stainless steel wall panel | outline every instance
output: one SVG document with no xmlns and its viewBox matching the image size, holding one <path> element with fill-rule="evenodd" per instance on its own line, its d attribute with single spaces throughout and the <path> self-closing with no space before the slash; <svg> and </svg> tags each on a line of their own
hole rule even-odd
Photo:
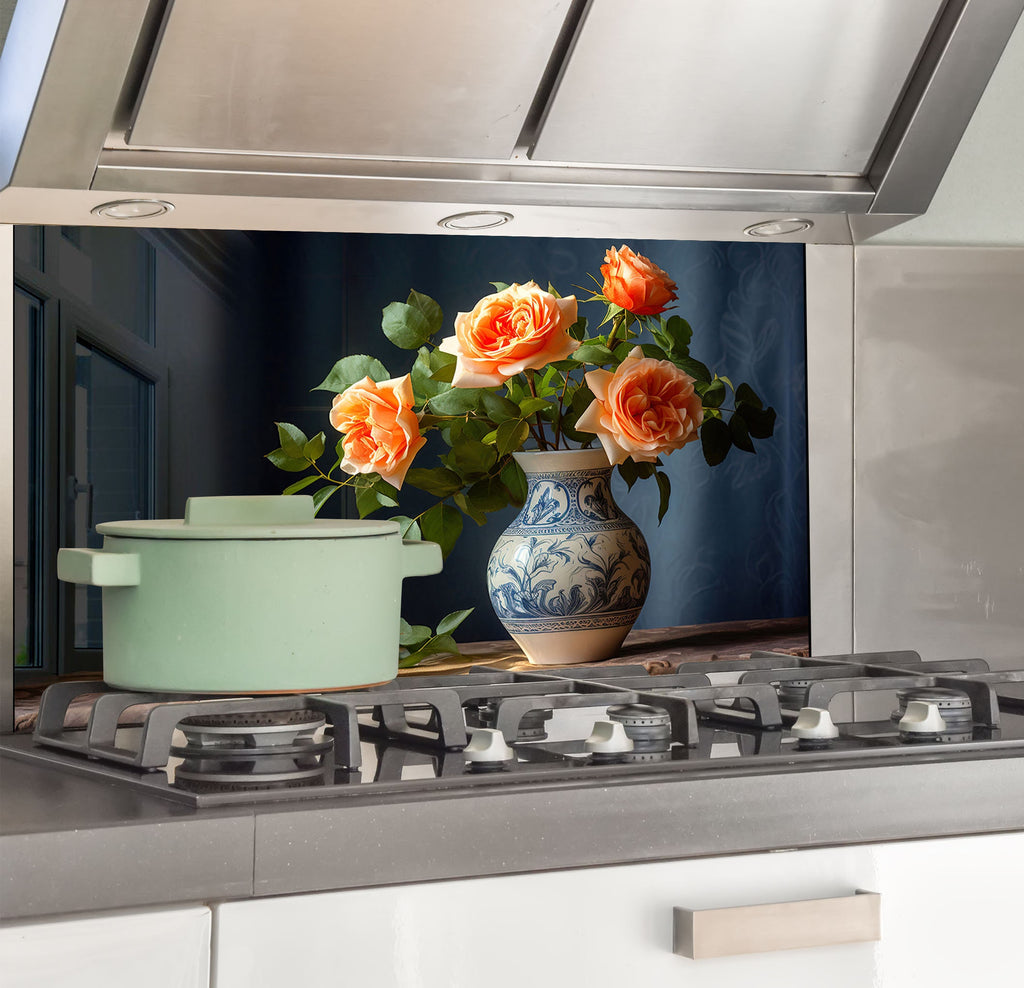
<svg viewBox="0 0 1024 988">
<path fill-rule="evenodd" d="M 1024 248 L 869 247 L 856 248 L 855 471 L 854 646 L 859 650 L 914 647 L 927 659 L 975 656 L 991 660 L 1020 660 L 1024 646 L 1024 526 L 1021 522 L 1021 492 L 1024 488 L 1024 316 Z"/>
<path fill-rule="evenodd" d="M 814 655 L 838 654 L 853 651 L 852 602 L 853 560 L 853 291 L 853 248 L 844 246 L 807 246 L 806 251 L 809 530 L 811 581 L 811 650 Z"/>
</svg>

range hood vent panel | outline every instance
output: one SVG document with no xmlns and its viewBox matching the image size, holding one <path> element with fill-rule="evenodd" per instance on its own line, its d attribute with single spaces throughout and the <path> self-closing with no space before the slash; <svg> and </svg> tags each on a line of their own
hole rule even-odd
<svg viewBox="0 0 1024 988">
<path fill-rule="evenodd" d="M 652 0 L 632 7 L 626 17 L 617 3 L 594 0 L 567 63 L 532 155 L 535 159 L 741 171 L 864 176 L 885 126 L 943 5 L 942 0 L 773 0 Z M 611 51 L 644 53 L 630 60 L 628 77 L 607 56 Z"/>
<path fill-rule="evenodd" d="M 506 159 L 511 156 L 570 6 L 570 0 L 518 0 L 513 4 L 486 5 L 484 17 L 479 0 L 447 0 L 441 4 L 416 0 L 353 3 L 323 2 L 283 3 L 277 0 L 177 0 L 170 7 L 137 109 L 128 144 L 132 146 L 314 155 Z"/>
</svg>

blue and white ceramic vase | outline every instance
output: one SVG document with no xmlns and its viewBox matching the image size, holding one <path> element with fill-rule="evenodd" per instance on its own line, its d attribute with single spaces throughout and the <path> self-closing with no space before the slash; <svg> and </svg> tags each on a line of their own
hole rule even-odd
<svg viewBox="0 0 1024 988">
<path fill-rule="evenodd" d="M 640 612 L 650 585 L 650 559 L 647 544 L 638 527 L 619 508 L 612 497 L 610 482 L 612 469 L 602 448 L 583 450 L 514 453 L 527 478 L 528 490 L 523 508 L 498 540 L 488 561 L 487 578 L 490 598 L 498 618 L 532 663 L 550 665 L 589 662 L 614 657 Z"/>
</svg>

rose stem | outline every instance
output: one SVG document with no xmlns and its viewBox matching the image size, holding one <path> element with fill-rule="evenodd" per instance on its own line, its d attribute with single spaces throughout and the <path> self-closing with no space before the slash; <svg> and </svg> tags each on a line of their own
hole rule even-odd
<svg viewBox="0 0 1024 988">
<path fill-rule="evenodd" d="M 537 430 L 535 437 L 541 450 L 547 450 L 549 446 L 544 429 L 543 421 L 539 415 L 537 415 Z M 535 385 L 533 369 L 526 369 L 525 374 L 526 378 L 531 395 L 536 398 L 537 394 Z"/>
</svg>

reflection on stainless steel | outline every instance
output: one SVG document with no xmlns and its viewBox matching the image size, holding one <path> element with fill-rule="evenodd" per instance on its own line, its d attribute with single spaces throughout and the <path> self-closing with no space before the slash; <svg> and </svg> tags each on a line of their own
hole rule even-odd
<svg viewBox="0 0 1024 988">
<path fill-rule="evenodd" d="M 632 780 L 679 781 L 692 777 L 813 772 L 848 765 L 900 763 L 993 755 L 1024 757 L 1024 672 L 991 672 L 980 660 L 926 662 L 915 653 L 893 652 L 806 658 L 756 652 L 751 658 L 687 664 L 686 671 L 652 677 L 642 667 L 610 666 L 518 673 L 479 668 L 462 675 L 407 678 L 373 690 L 315 695 L 174 699 L 106 690 L 97 698 L 88 731 L 64 729 L 64 713 L 76 695 L 99 688 L 96 683 L 60 683 L 45 692 L 32 749 L 23 755 L 200 805 L 406 791 L 427 793 L 510 785 L 609 786 Z M 893 696 L 901 689 L 908 717 L 920 718 L 920 731 L 892 721 L 856 721 L 841 716 L 847 694 Z M 122 712 L 147 703 L 144 726 L 130 729 L 118 725 Z M 798 712 L 789 708 L 794 688 L 820 702 Z"/>
</svg>

